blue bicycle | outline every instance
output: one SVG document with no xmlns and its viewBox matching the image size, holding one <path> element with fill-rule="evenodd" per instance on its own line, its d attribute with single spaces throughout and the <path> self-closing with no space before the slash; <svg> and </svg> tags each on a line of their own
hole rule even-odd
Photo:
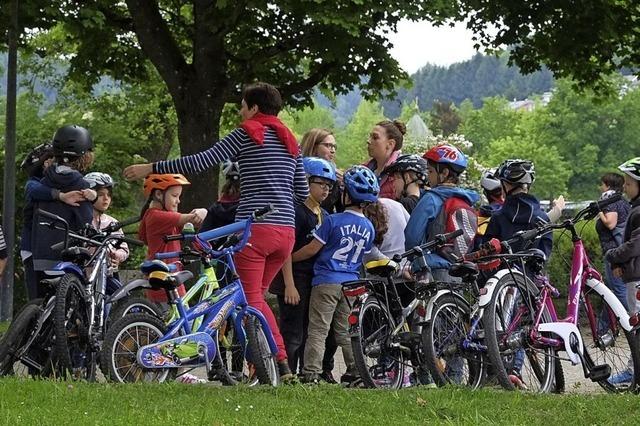
<svg viewBox="0 0 640 426">
<path fill-rule="evenodd" d="M 159 260 L 144 263 L 141 269 L 148 277 L 149 287 L 157 289 L 165 289 L 171 304 L 178 308 L 179 318 L 167 325 L 157 317 L 142 313 L 130 314 L 116 321 L 109 330 L 103 345 L 101 367 L 110 380 L 122 382 L 157 381 L 162 382 L 188 372 L 198 367 L 205 367 L 209 373 L 219 358 L 219 335 L 227 324 L 231 323 L 247 364 L 244 372 L 249 382 L 255 378 L 262 384 L 279 385 L 279 373 L 276 361 L 277 347 L 266 319 L 258 310 L 249 306 L 234 264 L 233 255 L 244 248 L 248 241 L 252 223 L 260 220 L 273 211 L 270 206 L 254 212 L 250 218 L 219 228 L 198 234 L 185 234 L 169 237 L 170 239 L 195 240 L 197 247 L 226 266 L 235 278 L 225 287 L 216 291 L 208 298 L 190 308 L 186 307 L 177 291 L 177 287 L 194 276 L 190 271 L 170 272 L 170 266 Z M 241 232 L 238 243 L 230 247 L 214 250 L 209 241 Z M 157 257 L 166 259 L 179 257 L 180 252 L 162 254 Z M 191 329 L 196 318 L 202 319 L 196 330 Z"/>
</svg>

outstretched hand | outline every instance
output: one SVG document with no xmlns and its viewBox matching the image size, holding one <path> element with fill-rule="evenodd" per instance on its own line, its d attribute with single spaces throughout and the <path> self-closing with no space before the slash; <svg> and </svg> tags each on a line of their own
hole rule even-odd
<svg viewBox="0 0 640 426">
<path fill-rule="evenodd" d="M 133 181 L 145 178 L 147 176 L 153 172 L 153 168 L 151 163 L 146 163 L 144 164 L 137 164 L 129 166 L 124 169 L 123 174 L 124 178 L 129 181 Z"/>
</svg>

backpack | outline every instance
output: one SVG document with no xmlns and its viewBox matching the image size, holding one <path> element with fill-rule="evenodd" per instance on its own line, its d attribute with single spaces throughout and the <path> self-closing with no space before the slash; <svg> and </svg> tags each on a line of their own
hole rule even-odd
<svg viewBox="0 0 640 426">
<path fill-rule="evenodd" d="M 464 234 L 453 240 L 453 247 L 446 247 L 437 253 L 442 257 L 452 262 L 458 257 L 468 252 L 472 246 L 473 239 L 477 231 L 477 227 L 478 217 L 476 212 L 466 200 L 455 196 L 443 200 L 443 205 L 435 219 L 429 224 L 427 232 L 427 241 L 431 241 L 436 235 L 446 233 L 452 232 L 458 229 L 463 229 Z"/>
</svg>

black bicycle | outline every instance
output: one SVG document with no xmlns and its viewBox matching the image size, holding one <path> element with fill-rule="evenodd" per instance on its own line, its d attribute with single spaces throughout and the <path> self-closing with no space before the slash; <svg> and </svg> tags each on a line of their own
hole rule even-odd
<svg viewBox="0 0 640 426">
<path fill-rule="evenodd" d="M 425 258 L 426 254 L 445 245 L 451 240 L 461 235 L 463 231 L 459 230 L 451 233 L 436 236 L 434 240 L 388 259 L 368 262 L 365 267 L 368 273 L 386 278 L 385 280 L 373 279 L 362 279 L 343 283 L 343 292 L 349 301 L 355 297 L 349 317 L 350 332 L 354 359 L 364 386 L 370 388 L 389 388 L 396 389 L 403 386 L 407 367 L 413 368 L 413 378 L 416 383 L 427 384 L 430 380 L 425 362 L 421 338 L 421 329 L 424 322 L 426 303 L 425 297 L 432 282 L 430 271 Z M 418 281 L 393 280 L 403 258 L 414 264 L 413 271 Z"/>
</svg>

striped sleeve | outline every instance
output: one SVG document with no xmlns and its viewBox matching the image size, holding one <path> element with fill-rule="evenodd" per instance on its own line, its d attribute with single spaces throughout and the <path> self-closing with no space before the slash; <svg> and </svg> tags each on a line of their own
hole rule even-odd
<svg viewBox="0 0 640 426">
<path fill-rule="evenodd" d="M 2 228 L 1 226 L 0 229 L 0 259 L 5 259 L 7 256 L 7 249 Z"/>
<path fill-rule="evenodd" d="M 308 181 L 304 169 L 303 163 L 302 156 L 298 156 L 296 160 L 296 165 L 294 179 L 294 190 L 295 200 L 296 204 L 302 204 L 306 199 L 309 195 L 309 190 Z"/>
<path fill-rule="evenodd" d="M 196 174 L 215 166 L 225 160 L 234 157 L 240 150 L 243 143 L 248 137 L 243 129 L 235 129 L 235 130 L 215 144 L 214 146 L 206 150 L 193 155 L 182 157 L 174 160 L 160 161 L 153 164 L 153 171 L 160 174 L 169 173 Z"/>
</svg>

